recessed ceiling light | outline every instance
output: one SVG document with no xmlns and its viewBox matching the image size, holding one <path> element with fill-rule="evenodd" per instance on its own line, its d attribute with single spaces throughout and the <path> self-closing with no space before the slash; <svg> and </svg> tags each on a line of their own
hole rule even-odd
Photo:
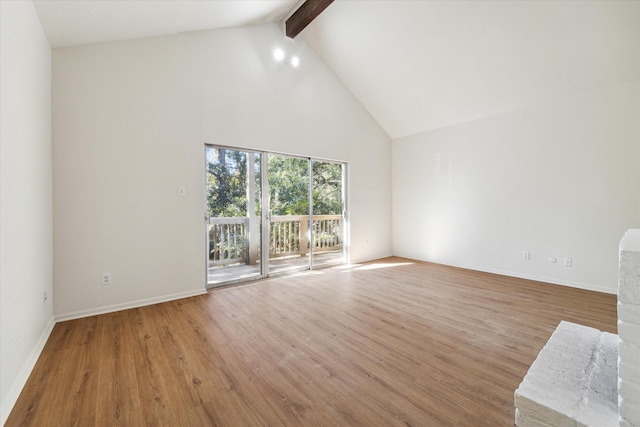
<svg viewBox="0 0 640 427">
<path fill-rule="evenodd" d="M 295 56 L 291 58 L 291 65 L 294 67 L 298 67 L 299 63 L 300 62 L 298 57 L 296 56 Z"/>
<path fill-rule="evenodd" d="M 284 51 L 283 50 L 278 48 L 279 49 L 275 49 L 273 53 L 274 59 L 277 61 L 281 61 L 284 59 L 285 55 Z"/>
</svg>

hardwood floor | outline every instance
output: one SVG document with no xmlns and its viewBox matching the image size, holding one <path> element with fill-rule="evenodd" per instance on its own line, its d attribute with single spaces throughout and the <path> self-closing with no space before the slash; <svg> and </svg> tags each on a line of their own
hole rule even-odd
<svg viewBox="0 0 640 427">
<path fill-rule="evenodd" d="M 62 426 L 155 425 L 178 426 L 348 425 L 381 426 L 513 426 L 513 394 L 534 359 L 561 319 L 616 333 L 616 296 L 396 258 L 389 258 L 357 267 L 329 269 L 214 290 L 207 295 L 57 324 L 6 425 Z"/>
</svg>

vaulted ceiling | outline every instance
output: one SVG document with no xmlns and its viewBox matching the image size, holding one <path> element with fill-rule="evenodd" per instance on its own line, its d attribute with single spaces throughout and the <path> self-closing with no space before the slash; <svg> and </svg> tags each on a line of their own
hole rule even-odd
<svg viewBox="0 0 640 427">
<path fill-rule="evenodd" d="M 303 32 L 307 40 L 387 132 L 393 138 L 473 120 L 580 92 L 640 78 L 640 1 L 381 1 L 337 1 Z"/>
<path fill-rule="evenodd" d="M 166 35 L 184 32 L 224 28 L 279 21 L 297 4 L 298 0 L 34 0 L 35 6 L 52 48 Z"/>
<path fill-rule="evenodd" d="M 640 1 L 468 1 L 336 0 L 301 34 L 390 136 L 396 138 L 473 120 L 587 91 L 640 79 Z M 52 47 L 67 46 L 279 21 L 298 4 L 297 0 L 242 1 L 224 0 L 206 1 L 93 0 L 75 1 L 46 0 L 34 2 Z"/>
</svg>

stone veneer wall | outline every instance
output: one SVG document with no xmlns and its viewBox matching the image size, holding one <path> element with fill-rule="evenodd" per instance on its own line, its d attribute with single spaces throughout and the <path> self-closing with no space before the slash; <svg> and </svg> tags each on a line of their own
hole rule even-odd
<svg viewBox="0 0 640 427">
<path fill-rule="evenodd" d="M 626 232 L 620 243 L 620 254 L 618 290 L 618 324 L 619 346 L 618 371 L 618 391 L 619 421 L 621 427 L 640 427 L 640 229 L 631 229 Z"/>
</svg>

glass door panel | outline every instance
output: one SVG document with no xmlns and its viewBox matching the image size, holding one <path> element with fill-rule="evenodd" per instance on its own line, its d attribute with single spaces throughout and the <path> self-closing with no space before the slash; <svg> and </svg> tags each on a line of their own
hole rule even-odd
<svg viewBox="0 0 640 427">
<path fill-rule="evenodd" d="M 344 215 L 345 211 L 344 190 L 344 165 L 340 163 L 312 160 L 312 193 L 313 197 L 312 210 L 312 267 L 345 262 L 345 255 L 344 234 L 345 224 Z"/>
<path fill-rule="evenodd" d="M 260 176 L 262 155 L 258 153 L 212 146 L 206 146 L 205 151 L 206 157 L 207 215 L 208 219 L 207 230 L 208 263 L 207 268 L 207 288 L 261 277 L 260 255 L 261 213 L 261 187 Z"/>
<path fill-rule="evenodd" d="M 207 260 L 207 287 L 211 288 L 269 276 L 273 274 L 347 262 L 347 213 L 345 199 L 346 177 L 346 164 L 268 153 L 206 145 L 205 151 L 206 164 Z"/>
<path fill-rule="evenodd" d="M 268 154 L 268 163 L 269 215 L 268 256 L 269 274 L 293 270 L 308 269 L 310 265 L 309 198 L 309 159 L 280 155 Z"/>
</svg>

